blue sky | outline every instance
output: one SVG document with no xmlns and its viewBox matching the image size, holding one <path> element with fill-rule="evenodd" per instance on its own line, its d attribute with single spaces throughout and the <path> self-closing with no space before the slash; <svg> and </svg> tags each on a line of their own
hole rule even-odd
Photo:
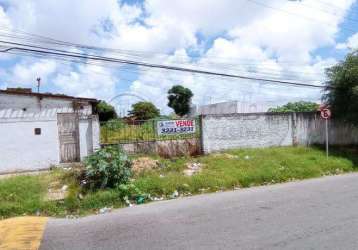
<svg viewBox="0 0 358 250">
<path fill-rule="evenodd" d="M 0 35 L 3 40 L 20 41 L 18 37 L 21 31 L 76 43 L 116 49 L 116 51 L 107 51 L 102 54 L 107 56 L 186 67 L 191 67 L 241 75 L 309 83 L 320 84 L 325 80 L 324 69 L 336 63 L 354 48 L 358 48 L 358 3 L 353 0 L 330 1 L 326 0 L 304 0 L 300 2 L 281 0 L 177 0 L 169 1 L 163 0 L 127 1 L 105 0 L 52 1 L 42 0 L 0 0 Z M 238 100 L 249 105 L 256 104 L 259 110 L 288 101 L 301 100 L 319 101 L 322 93 L 318 89 L 295 88 L 262 82 L 243 80 L 236 80 L 120 65 L 99 65 L 70 63 L 48 58 L 36 58 L 22 55 L 0 54 L 0 88 L 20 86 L 25 87 L 35 87 L 37 76 L 42 78 L 42 91 L 92 97 L 108 100 L 120 93 L 133 93 L 153 102 L 165 113 L 171 112 L 166 106 L 166 92 L 173 84 L 182 84 L 192 89 L 194 93 L 193 103 L 200 104 L 232 100 Z M 117 100 L 114 104 L 124 112 L 132 102 L 138 101 L 134 96 Z"/>
</svg>

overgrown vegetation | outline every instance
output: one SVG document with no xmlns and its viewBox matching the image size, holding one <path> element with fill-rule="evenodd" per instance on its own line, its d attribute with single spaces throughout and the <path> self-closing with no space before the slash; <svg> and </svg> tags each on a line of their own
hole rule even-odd
<svg viewBox="0 0 358 250">
<path fill-rule="evenodd" d="M 123 120 L 115 119 L 102 124 L 101 129 L 101 142 L 105 144 L 123 143 L 128 142 L 147 141 L 171 139 L 180 139 L 198 137 L 200 133 L 199 121 L 200 120 L 196 119 L 196 133 L 194 134 L 173 135 L 163 136 L 158 137 L 156 133 L 156 119 L 148 120 L 144 122 L 127 122 Z M 161 119 L 165 119 L 167 117 L 161 117 Z"/>
<path fill-rule="evenodd" d="M 123 142 L 142 141 L 147 141 L 155 139 L 155 131 L 154 127 L 155 125 L 155 121 L 151 120 L 144 122 L 136 124 L 129 124 L 121 120 L 112 120 L 101 125 L 101 142 L 110 144 L 113 143 Z"/>
<path fill-rule="evenodd" d="M 108 188 L 113 188 L 117 187 L 122 184 L 127 184 L 132 174 L 131 168 L 132 164 L 131 160 L 128 157 L 121 149 L 120 147 L 116 147 L 106 147 L 97 151 L 93 154 L 87 157 L 84 162 L 85 166 L 83 179 L 82 177 L 80 181 L 82 185 L 92 190 Z"/>
<path fill-rule="evenodd" d="M 332 116 L 354 124 L 358 126 L 358 51 L 354 51 L 346 56 L 345 60 L 330 68 L 326 72 L 329 80 L 326 83 L 326 88 L 327 94 L 324 96 L 325 100 L 332 110 Z"/>
<path fill-rule="evenodd" d="M 0 180 L 0 218 L 25 214 L 37 214 L 55 216 L 65 216 L 69 214 L 82 215 L 98 212 L 101 207 L 121 207 L 133 203 L 139 204 L 151 199 L 168 198 L 176 198 L 173 194 L 186 195 L 223 190 L 284 182 L 299 179 L 303 179 L 355 171 L 358 169 L 358 148 L 342 149 L 332 149 L 330 158 L 326 159 L 324 150 L 317 148 L 293 147 L 280 147 L 278 148 L 254 149 L 245 149 L 233 150 L 223 153 L 193 158 L 182 158 L 167 160 L 155 158 L 160 163 L 158 168 L 139 173 L 127 183 L 96 190 L 81 186 L 79 180 L 82 172 L 75 168 L 71 171 L 57 170 L 38 176 L 21 176 Z M 64 200 L 56 201 L 46 201 L 47 187 L 54 182 L 58 182 L 58 185 L 68 185 L 68 195 Z M 200 163 L 202 170 L 193 176 L 187 176 L 183 174 L 187 164 L 192 162 Z M 121 158 L 120 165 L 128 160 Z M 104 161 L 110 159 L 105 156 Z M 95 185 L 101 187 L 100 182 Z"/>
</svg>

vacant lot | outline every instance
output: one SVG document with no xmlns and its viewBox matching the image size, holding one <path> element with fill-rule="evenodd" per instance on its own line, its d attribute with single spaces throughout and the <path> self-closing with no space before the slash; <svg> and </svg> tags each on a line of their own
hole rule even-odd
<svg viewBox="0 0 358 250">
<path fill-rule="evenodd" d="M 132 183 L 136 190 L 153 200 L 172 198 L 200 193 L 269 184 L 355 171 L 358 169 L 358 154 L 356 149 L 341 149 L 332 150 L 332 155 L 327 159 L 324 152 L 318 148 L 290 147 L 282 147 L 278 148 L 254 149 L 244 149 L 228 151 L 224 153 L 216 154 L 194 158 L 182 158 L 166 160 L 154 156 L 150 158 L 157 163 L 154 169 L 141 171 L 133 177 Z M 0 218 L 26 214 L 37 214 L 55 216 L 65 216 L 70 214 L 81 215 L 98 212 L 101 207 L 121 207 L 126 205 L 116 189 L 101 190 L 96 192 L 84 192 L 76 181 L 74 171 L 56 170 L 50 173 L 34 176 L 18 176 L 0 180 Z M 66 185 L 66 198 L 55 201 L 47 200 L 49 189 L 59 189 Z"/>
<path fill-rule="evenodd" d="M 140 121 L 129 123 L 119 120 L 112 120 L 105 123 L 101 124 L 101 133 L 100 135 L 101 143 L 106 144 L 126 143 L 142 141 L 165 140 L 181 139 L 192 138 L 198 137 L 200 133 L 199 122 L 196 118 L 196 133 L 192 134 L 171 135 L 167 136 L 158 136 L 156 130 L 157 120 Z"/>
</svg>

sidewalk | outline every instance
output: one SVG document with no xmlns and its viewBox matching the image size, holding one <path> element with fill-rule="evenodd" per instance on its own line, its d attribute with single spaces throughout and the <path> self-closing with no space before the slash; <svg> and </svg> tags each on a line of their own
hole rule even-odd
<svg viewBox="0 0 358 250">
<path fill-rule="evenodd" d="M 46 217 L 17 217 L 0 221 L 0 249 L 5 250 L 15 249 L 18 250 L 37 250 L 39 247 L 48 218 Z"/>
</svg>

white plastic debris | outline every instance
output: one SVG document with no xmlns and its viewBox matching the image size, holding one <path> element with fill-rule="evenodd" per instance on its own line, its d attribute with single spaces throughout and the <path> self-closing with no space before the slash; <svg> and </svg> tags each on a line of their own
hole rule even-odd
<svg viewBox="0 0 358 250">
<path fill-rule="evenodd" d="M 68 186 L 69 185 L 63 185 L 61 189 L 61 191 L 65 192 L 66 190 L 67 192 Z"/>
<path fill-rule="evenodd" d="M 66 219 L 78 219 L 78 216 L 72 215 L 68 215 L 67 214 Z"/>
<path fill-rule="evenodd" d="M 111 208 L 103 207 L 105 208 L 101 208 L 99 211 L 100 214 L 108 213 L 111 212 L 112 208 Z"/>
<path fill-rule="evenodd" d="M 191 176 L 195 174 L 200 172 L 202 168 L 202 164 L 200 163 L 189 163 L 188 162 L 187 167 L 183 172 L 186 176 Z"/>
<path fill-rule="evenodd" d="M 169 197 L 171 198 L 169 199 L 174 199 L 178 197 L 179 197 L 179 193 L 176 189 Z"/>
</svg>

